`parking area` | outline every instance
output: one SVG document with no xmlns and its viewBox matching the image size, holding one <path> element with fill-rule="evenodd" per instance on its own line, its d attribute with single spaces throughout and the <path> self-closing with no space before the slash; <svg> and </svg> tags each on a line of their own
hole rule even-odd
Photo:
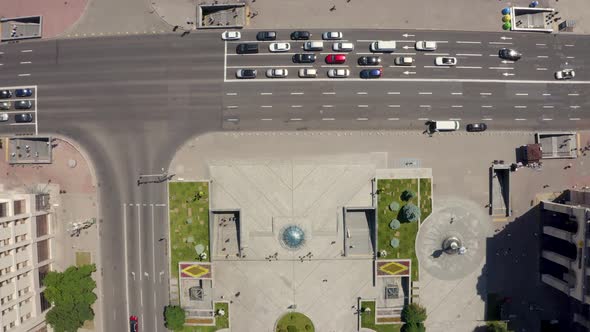
<svg viewBox="0 0 590 332">
<path fill-rule="evenodd" d="M 38 134 L 37 113 L 37 86 L 9 86 L 7 87 L 0 87 L 0 126 L 3 132 L 18 134 Z"/>
</svg>

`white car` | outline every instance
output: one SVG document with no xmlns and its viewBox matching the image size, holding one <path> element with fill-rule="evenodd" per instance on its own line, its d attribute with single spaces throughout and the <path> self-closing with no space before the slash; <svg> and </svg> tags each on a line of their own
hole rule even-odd
<svg viewBox="0 0 590 332">
<path fill-rule="evenodd" d="M 333 78 L 345 78 L 349 76 L 350 74 L 350 70 L 345 68 L 337 68 L 339 69 L 333 68 L 335 69 L 330 69 L 328 72 L 328 77 Z"/>
<path fill-rule="evenodd" d="M 288 73 L 288 70 L 286 69 L 278 68 L 274 68 L 272 69 L 268 69 L 266 72 L 266 76 L 270 78 L 282 78 L 287 77 Z"/>
<path fill-rule="evenodd" d="M 566 69 L 559 71 L 555 72 L 555 78 L 558 80 L 564 80 L 571 79 L 575 77 L 575 71 L 572 69 Z"/>
<path fill-rule="evenodd" d="M 419 51 L 434 51 L 437 49 L 437 45 L 435 41 L 417 41 L 415 44 L 415 49 Z"/>
<path fill-rule="evenodd" d="M 288 43 L 271 43 L 269 46 L 269 51 L 272 52 L 286 52 L 290 50 L 290 44 Z"/>
<path fill-rule="evenodd" d="M 336 42 L 338 43 L 334 43 L 332 49 L 336 52 L 352 52 L 354 49 L 354 44 L 352 43 L 340 42 Z"/>
<path fill-rule="evenodd" d="M 0 113 L 0 122 L 3 122 L 8 121 L 9 117 L 10 116 L 6 113 Z"/>
<path fill-rule="evenodd" d="M 317 70 L 313 68 L 302 68 L 304 69 L 300 69 L 298 73 L 299 77 L 304 78 L 315 78 L 317 75 Z"/>
<path fill-rule="evenodd" d="M 241 33 L 237 31 L 224 31 L 221 36 L 222 40 L 239 40 L 241 37 Z"/>
<path fill-rule="evenodd" d="M 412 66 L 414 62 L 414 60 L 412 57 L 406 56 L 400 56 L 394 59 L 394 61 L 395 65 L 404 66 Z"/>
<path fill-rule="evenodd" d="M 336 32 L 332 31 L 334 32 L 324 32 L 322 35 L 322 39 L 327 40 L 338 40 L 342 39 L 343 35 L 341 32 Z"/>
<path fill-rule="evenodd" d="M 440 66 L 455 66 L 457 63 L 457 59 L 454 57 L 436 57 L 435 60 L 435 65 Z"/>
</svg>

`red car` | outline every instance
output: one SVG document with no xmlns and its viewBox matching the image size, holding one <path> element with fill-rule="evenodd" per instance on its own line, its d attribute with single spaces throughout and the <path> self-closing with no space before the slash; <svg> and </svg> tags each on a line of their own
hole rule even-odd
<svg viewBox="0 0 590 332">
<path fill-rule="evenodd" d="M 325 62 L 328 64 L 343 64 L 346 60 L 346 56 L 343 54 L 331 54 L 327 56 L 326 55 Z"/>
<path fill-rule="evenodd" d="M 129 321 L 130 319 L 130 332 L 138 332 L 138 317 L 136 316 L 130 316 Z"/>
</svg>

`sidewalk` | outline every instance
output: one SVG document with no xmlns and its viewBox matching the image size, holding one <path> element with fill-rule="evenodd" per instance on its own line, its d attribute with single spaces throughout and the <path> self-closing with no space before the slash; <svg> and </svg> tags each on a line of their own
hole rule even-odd
<svg viewBox="0 0 590 332">
<path fill-rule="evenodd" d="M 79 237 L 71 237 L 66 229 L 70 227 L 70 222 L 81 222 L 96 217 L 97 213 L 97 191 L 88 164 L 81 154 L 70 144 L 61 140 L 55 140 L 57 145 L 53 150 L 53 163 L 48 165 L 26 165 L 12 166 L 7 163 L 4 158 L 0 158 L 0 173 L 2 177 L 0 182 L 8 189 L 12 188 L 25 190 L 37 184 L 47 184 L 45 190 L 50 193 L 52 220 L 52 233 L 54 237 L 52 248 L 53 267 L 60 272 L 72 265 L 76 265 L 78 255 L 78 264 L 95 263 L 98 271 L 92 275 L 97 284 L 96 294 L 98 298 L 93 307 L 95 315 L 94 322 L 87 322 L 80 331 L 102 331 L 102 312 L 101 308 L 102 288 L 98 225 L 94 225 L 80 233 Z M 75 160 L 75 167 L 69 167 L 70 160 Z"/>
</svg>

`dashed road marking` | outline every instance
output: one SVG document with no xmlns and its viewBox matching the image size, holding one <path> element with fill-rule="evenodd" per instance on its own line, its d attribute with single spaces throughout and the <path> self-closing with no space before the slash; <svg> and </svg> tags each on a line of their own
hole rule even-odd
<svg viewBox="0 0 590 332">
<path fill-rule="evenodd" d="M 357 92 L 357 95 L 367 95 L 367 92 Z"/>
<path fill-rule="evenodd" d="M 516 96 L 528 96 L 528 93 L 515 93 Z"/>
<path fill-rule="evenodd" d="M 546 44 L 542 43 L 538 43 L 534 45 L 538 46 L 546 46 Z"/>
<path fill-rule="evenodd" d="M 392 121 L 396 121 L 400 119 L 398 118 L 387 118 L 387 120 Z"/>
<path fill-rule="evenodd" d="M 334 95 L 337 93 L 335 92 L 322 92 L 323 95 Z"/>
<path fill-rule="evenodd" d="M 510 42 L 489 42 L 489 44 L 500 45 L 511 45 L 514 43 Z"/>
<path fill-rule="evenodd" d="M 18 74 L 19 77 L 23 77 L 30 76 L 32 75 L 30 73 L 26 73 L 24 74 Z"/>
<path fill-rule="evenodd" d="M 261 105 L 261 108 L 271 108 L 274 106 L 270 105 Z"/>
<path fill-rule="evenodd" d="M 460 92 L 452 92 L 451 95 L 461 95 L 464 93 Z"/>
<path fill-rule="evenodd" d="M 304 95 L 304 92 L 292 92 L 289 94 L 294 95 Z"/>
<path fill-rule="evenodd" d="M 461 108 L 464 106 L 460 105 L 453 105 L 450 107 L 455 108 Z"/>
<path fill-rule="evenodd" d="M 21 61 L 20 64 L 30 64 L 33 62 L 29 61 Z"/>
<path fill-rule="evenodd" d="M 456 56 L 482 56 L 482 54 L 469 54 L 460 53 L 456 54 Z"/>
<path fill-rule="evenodd" d="M 259 119 L 262 121 L 272 121 L 272 118 L 261 118 L 263 119 Z"/>
<path fill-rule="evenodd" d="M 537 58 L 547 58 L 550 56 L 542 55 L 538 55 Z"/>
<path fill-rule="evenodd" d="M 357 107 L 362 108 L 368 108 L 369 106 L 370 105 L 366 105 L 362 104 L 364 105 L 357 105 Z"/>
<path fill-rule="evenodd" d="M 488 92 L 481 92 L 480 95 L 485 96 L 489 96 L 493 94 L 489 92 Z"/>
<path fill-rule="evenodd" d="M 569 93 L 568 96 L 579 96 L 579 94 L 577 93 Z"/>
<path fill-rule="evenodd" d="M 574 121 L 578 121 L 581 119 L 579 118 L 569 118 L 569 120 Z"/>
<path fill-rule="evenodd" d="M 271 95 L 274 93 L 270 92 L 261 92 L 260 95 Z"/>
<path fill-rule="evenodd" d="M 387 92 L 388 95 L 398 95 L 401 93 L 399 92 Z"/>
<path fill-rule="evenodd" d="M 399 105 L 388 105 L 389 108 L 398 108 L 401 106 Z"/>
<path fill-rule="evenodd" d="M 528 119 L 524 118 L 516 118 L 513 120 L 518 121 L 525 121 Z"/>
<path fill-rule="evenodd" d="M 499 70 L 512 70 L 515 68 L 511 67 L 488 67 L 488 69 Z"/>
<path fill-rule="evenodd" d="M 333 121 L 336 119 L 334 118 L 322 118 L 323 121 Z"/>
<path fill-rule="evenodd" d="M 367 118 L 358 118 L 355 120 L 360 121 L 366 121 L 369 119 Z"/>
<path fill-rule="evenodd" d="M 332 105 L 322 105 L 323 108 L 331 108 L 334 106 Z"/>
<path fill-rule="evenodd" d="M 550 105 L 544 105 L 541 107 L 548 109 L 552 109 L 556 106 Z"/>
<path fill-rule="evenodd" d="M 432 92 L 419 92 L 419 95 L 432 95 Z"/>
<path fill-rule="evenodd" d="M 457 66 L 457 68 L 462 69 L 482 69 L 482 67 L 478 66 Z"/>
<path fill-rule="evenodd" d="M 517 105 L 513 107 L 519 109 L 524 109 L 528 107 L 525 105 Z"/>
<path fill-rule="evenodd" d="M 226 107 L 229 109 L 234 109 L 240 107 L 236 105 L 231 105 Z"/>
<path fill-rule="evenodd" d="M 538 71 L 546 71 L 547 69 L 548 68 L 540 67 L 535 69 Z"/>
<path fill-rule="evenodd" d="M 456 41 L 456 43 L 461 44 L 481 44 L 481 41 Z"/>
<path fill-rule="evenodd" d="M 291 105 L 292 108 L 300 108 L 303 106 L 301 105 Z"/>
<path fill-rule="evenodd" d="M 34 51 L 31 49 L 27 49 L 29 50 L 21 50 L 21 53 L 29 53 Z"/>
<path fill-rule="evenodd" d="M 480 107 L 485 108 L 493 108 L 493 106 L 491 105 L 483 105 Z"/>
<path fill-rule="evenodd" d="M 235 93 L 226 93 L 227 96 L 235 96 L 238 94 L 234 92 Z"/>
</svg>

